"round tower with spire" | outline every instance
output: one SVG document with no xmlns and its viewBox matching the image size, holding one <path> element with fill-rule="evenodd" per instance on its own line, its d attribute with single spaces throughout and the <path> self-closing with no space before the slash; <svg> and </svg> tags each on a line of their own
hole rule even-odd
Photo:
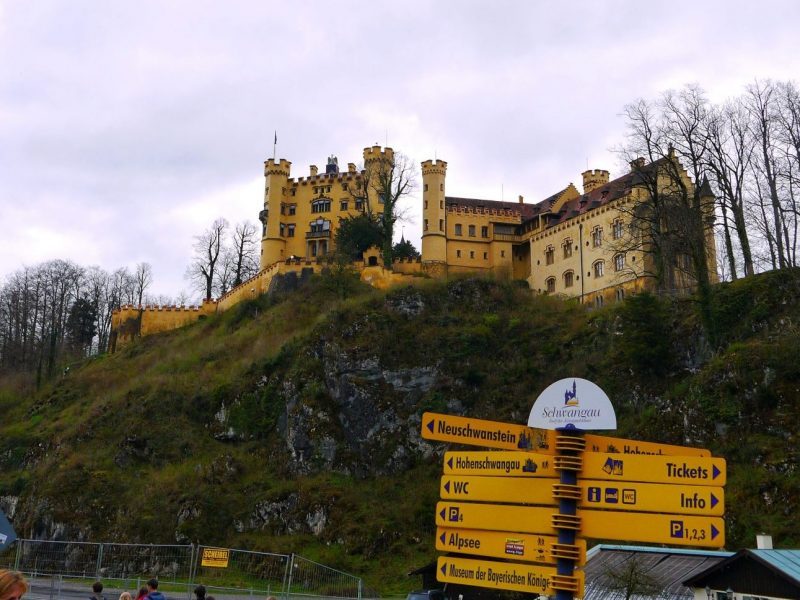
<svg viewBox="0 0 800 600">
<path fill-rule="evenodd" d="M 423 228 L 421 245 L 422 263 L 446 263 L 447 258 L 446 249 L 446 216 L 445 193 L 445 180 L 447 164 L 444 160 L 428 160 L 421 163 L 423 180 Z"/>
<path fill-rule="evenodd" d="M 284 159 L 268 159 L 265 163 L 264 171 L 265 175 L 265 185 L 264 208 L 259 214 L 259 218 L 263 226 L 262 230 L 261 257 L 260 264 L 261 270 L 274 263 L 285 259 L 285 240 L 280 232 L 281 205 L 287 192 L 287 187 L 290 170 L 291 162 Z"/>
</svg>

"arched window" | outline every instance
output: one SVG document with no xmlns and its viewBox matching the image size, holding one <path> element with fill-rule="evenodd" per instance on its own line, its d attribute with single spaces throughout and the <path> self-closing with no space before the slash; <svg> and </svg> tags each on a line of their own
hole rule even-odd
<svg viewBox="0 0 800 600">
<path fill-rule="evenodd" d="M 593 265 L 594 277 L 599 278 L 604 275 L 604 261 L 600 260 L 594 263 Z"/>
<path fill-rule="evenodd" d="M 614 256 L 614 269 L 618 272 L 623 270 L 625 265 L 625 258 L 624 254 L 620 253 Z"/>
<path fill-rule="evenodd" d="M 330 212 L 331 208 L 331 200 L 326 198 L 322 198 L 312 202 L 312 213 Z"/>
<path fill-rule="evenodd" d="M 612 228 L 612 233 L 613 239 L 617 240 L 622 238 L 623 234 L 623 223 L 621 218 L 617 218 L 617 219 L 613 221 Z"/>
<path fill-rule="evenodd" d="M 546 280 L 546 289 L 547 293 L 554 293 L 555 291 L 556 281 L 555 277 L 551 277 Z"/>
<path fill-rule="evenodd" d="M 573 250 L 573 243 L 570 237 L 562 241 L 563 255 L 564 258 L 568 258 L 572 256 Z"/>
<path fill-rule="evenodd" d="M 550 265 L 554 263 L 554 250 L 553 246 L 548 246 L 545 251 L 545 257 L 546 265 Z"/>
<path fill-rule="evenodd" d="M 563 274 L 564 283 L 564 288 L 569 288 L 573 286 L 574 280 L 574 272 L 571 270 L 567 271 Z"/>
<path fill-rule="evenodd" d="M 600 247 L 602 244 L 603 235 L 602 234 L 602 227 L 598 226 L 592 230 L 592 241 L 593 247 Z"/>
</svg>

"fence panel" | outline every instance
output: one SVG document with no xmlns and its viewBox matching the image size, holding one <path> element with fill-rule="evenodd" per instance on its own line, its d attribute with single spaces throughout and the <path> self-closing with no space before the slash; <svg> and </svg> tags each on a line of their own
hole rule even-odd
<svg viewBox="0 0 800 600">
<path fill-rule="evenodd" d="M 293 600 L 328 598 L 361 598 L 363 593 L 363 584 L 361 579 L 353 575 L 329 567 L 297 555 L 293 555 L 289 577 L 288 596 Z"/>
<path fill-rule="evenodd" d="M 203 584 L 206 588 L 219 590 L 214 597 L 225 595 L 222 590 L 243 590 L 249 595 L 279 595 L 284 593 L 285 583 L 290 557 L 287 555 L 249 551 L 238 549 L 219 549 L 227 552 L 227 561 L 217 563 L 221 566 L 211 566 L 215 561 L 203 560 L 204 550 L 215 551 L 214 547 L 200 546 L 197 552 L 195 572 L 192 580 L 198 584 Z"/>
<path fill-rule="evenodd" d="M 193 546 L 179 545 L 148 545 L 138 544 L 104 543 L 102 547 L 102 553 L 98 573 L 103 579 L 118 579 L 127 580 L 135 578 L 146 578 L 154 577 L 164 582 L 190 582 L 193 560 L 194 550 Z"/>
<path fill-rule="evenodd" d="M 17 550 L 19 542 L 15 540 L 15 542 L 5 548 L 0 554 L 0 568 L 5 569 L 13 569 L 15 565 Z"/>
<path fill-rule="evenodd" d="M 21 545 L 18 555 L 19 561 L 16 566 L 17 570 L 33 575 L 44 574 L 57 574 L 93 578 L 97 573 L 101 544 L 82 542 L 71 542 L 18 539 L 16 543 Z"/>
</svg>

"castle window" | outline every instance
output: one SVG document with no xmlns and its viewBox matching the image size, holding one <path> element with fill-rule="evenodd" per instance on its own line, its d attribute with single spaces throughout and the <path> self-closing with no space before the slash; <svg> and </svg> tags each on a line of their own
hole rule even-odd
<svg viewBox="0 0 800 600">
<path fill-rule="evenodd" d="M 613 223 L 612 231 L 613 239 L 617 240 L 622 238 L 623 234 L 623 223 L 621 219 L 616 219 Z"/>
<path fill-rule="evenodd" d="M 615 254 L 614 259 L 614 265 L 615 271 L 622 271 L 624 267 L 625 263 L 625 258 L 624 254 L 620 253 L 616 255 Z"/>
<path fill-rule="evenodd" d="M 297 192 L 296 188 L 292 188 L 291 190 L 291 194 L 292 196 L 296 196 L 296 190 Z"/>
<path fill-rule="evenodd" d="M 470 259 L 474 259 L 475 257 L 475 253 L 474 251 L 470 251 Z"/>
<path fill-rule="evenodd" d="M 428 184 L 424 184 L 424 191 L 427 192 L 428 190 Z"/>
<path fill-rule="evenodd" d="M 287 237 L 294 237 L 295 235 L 295 224 L 289 224 L 287 227 Z"/>
<path fill-rule="evenodd" d="M 355 209 L 359 211 L 363 211 L 364 209 L 364 204 L 363 200 L 356 200 L 355 205 Z"/>
<path fill-rule="evenodd" d="M 489 230 L 488 226 L 482 226 L 481 229 L 481 237 L 484 238 L 488 238 L 489 236 Z"/>
<path fill-rule="evenodd" d="M 348 183 L 346 182 L 342 182 L 342 189 L 345 191 L 349 190 L 348 189 Z"/>
<path fill-rule="evenodd" d="M 555 277 L 551 277 L 546 280 L 546 289 L 547 293 L 551 293 L 551 294 L 555 292 L 556 281 Z"/>
<path fill-rule="evenodd" d="M 460 236 L 462 235 L 462 225 L 460 224 L 455 224 L 455 235 Z"/>
<path fill-rule="evenodd" d="M 312 213 L 330 212 L 331 208 L 331 201 L 328 199 L 323 199 L 312 202 Z"/>
<path fill-rule="evenodd" d="M 292 204 L 288 206 L 288 213 L 291 217 L 292 216 L 296 214 L 296 205 L 294 204 Z"/>
<path fill-rule="evenodd" d="M 456 250 L 456 256 L 457 258 L 461 258 L 461 250 Z"/>
<path fill-rule="evenodd" d="M 564 281 L 564 287 L 567 288 L 572 287 L 574 282 L 574 275 L 573 271 L 568 271 L 563 274 Z"/>
<path fill-rule="evenodd" d="M 440 201 L 440 209 L 444 209 L 444 201 Z"/>
<path fill-rule="evenodd" d="M 439 231 L 444 231 L 444 221 L 445 220 L 441 219 L 439 221 Z"/>
<path fill-rule="evenodd" d="M 600 260 L 601 261 L 598 261 L 593 264 L 594 276 L 597 278 L 602 277 L 604 273 L 604 261 Z"/>
<path fill-rule="evenodd" d="M 484 260 L 488 260 L 488 252 L 484 252 L 483 255 Z"/>
<path fill-rule="evenodd" d="M 469 237 L 475 237 L 476 235 L 476 226 L 474 225 L 469 225 L 468 228 Z"/>
<path fill-rule="evenodd" d="M 595 298 L 595 307 L 600 309 L 603 305 L 603 296 L 598 294 Z"/>
<path fill-rule="evenodd" d="M 552 265 L 554 262 L 554 249 L 552 246 L 548 246 L 546 250 L 545 251 L 545 257 L 546 265 Z"/>
<path fill-rule="evenodd" d="M 280 210 L 281 215 L 285 215 L 286 213 L 286 205 L 281 203 Z"/>
<path fill-rule="evenodd" d="M 424 221 L 424 231 L 427 231 L 428 229 L 428 221 L 426 218 Z"/>
<path fill-rule="evenodd" d="M 327 186 L 326 190 L 328 194 L 329 193 L 330 193 L 332 189 L 332 186 Z"/>
<path fill-rule="evenodd" d="M 563 257 L 568 258 L 572 256 L 573 250 L 572 244 L 572 240 L 568 238 L 564 241 L 562 245 L 563 251 Z"/>
<path fill-rule="evenodd" d="M 625 289 L 620 287 L 616 289 L 616 301 L 620 301 L 624 300 L 625 295 L 624 290 Z"/>
<path fill-rule="evenodd" d="M 428 201 L 426 200 L 424 200 L 424 209 L 428 210 Z"/>
<path fill-rule="evenodd" d="M 442 182 L 440 185 L 440 191 L 444 191 L 444 185 Z"/>
<path fill-rule="evenodd" d="M 285 227 L 284 223 L 280 223 L 280 236 L 283 237 L 284 237 L 285 231 Z"/>
<path fill-rule="evenodd" d="M 501 250 L 500 252 L 501 258 L 505 258 L 505 250 Z"/>
<path fill-rule="evenodd" d="M 602 244 L 602 228 L 598 226 L 592 230 L 592 243 L 594 247 L 600 247 Z"/>
<path fill-rule="evenodd" d="M 344 200 L 340 201 L 340 210 L 343 211 L 347 211 L 348 209 L 348 201 Z"/>
<path fill-rule="evenodd" d="M 330 221 L 320 218 L 310 223 L 310 231 L 313 233 L 321 233 L 326 231 L 330 231 Z"/>
</svg>

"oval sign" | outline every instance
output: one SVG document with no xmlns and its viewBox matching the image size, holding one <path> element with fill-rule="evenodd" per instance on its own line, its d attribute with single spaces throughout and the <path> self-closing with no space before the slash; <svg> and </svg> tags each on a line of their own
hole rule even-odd
<svg viewBox="0 0 800 600">
<path fill-rule="evenodd" d="M 612 430 L 616 429 L 616 415 L 610 400 L 600 387 L 588 380 L 577 378 L 568 378 L 557 381 L 546 388 L 537 398 L 531 410 L 528 421 L 528 426 L 543 429 L 549 429 Z"/>
</svg>

